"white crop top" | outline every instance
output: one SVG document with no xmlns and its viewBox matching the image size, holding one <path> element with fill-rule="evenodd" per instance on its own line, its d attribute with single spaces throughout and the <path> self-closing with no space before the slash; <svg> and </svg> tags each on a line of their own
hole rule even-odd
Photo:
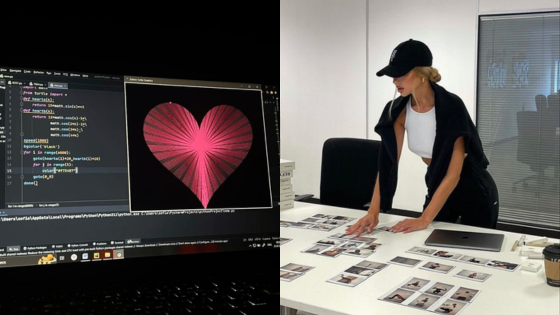
<svg viewBox="0 0 560 315">
<path fill-rule="evenodd" d="M 410 150 L 421 157 L 426 158 L 432 158 L 432 151 L 436 134 L 436 126 L 435 107 L 424 113 L 419 113 L 413 110 L 411 106 L 411 101 L 410 98 L 406 106 L 406 111 L 405 128 L 407 132 L 408 145 Z"/>
</svg>

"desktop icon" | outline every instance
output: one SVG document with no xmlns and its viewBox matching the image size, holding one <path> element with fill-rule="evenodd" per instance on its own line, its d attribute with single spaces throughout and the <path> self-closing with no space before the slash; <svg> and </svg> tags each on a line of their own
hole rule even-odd
<svg viewBox="0 0 560 315">
<path fill-rule="evenodd" d="M 82 255 L 82 259 L 85 260 L 89 259 L 88 258 L 88 253 L 83 253 Z"/>
<path fill-rule="evenodd" d="M 71 256 L 71 260 L 74 261 L 78 260 L 77 259 L 77 255 L 76 254 L 72 254 Z"/>
<path fill-rule="evenodd" d="M 99 253 L 94 253 L 94 259 L 99 259 L 100 257 Z"/>
<path fill-rule="evenodd" d="M 105 252 L 104 254 L 104 258 L 110 258 L 111 257 L 111 253 L 109 252 Z"/>
</svg>

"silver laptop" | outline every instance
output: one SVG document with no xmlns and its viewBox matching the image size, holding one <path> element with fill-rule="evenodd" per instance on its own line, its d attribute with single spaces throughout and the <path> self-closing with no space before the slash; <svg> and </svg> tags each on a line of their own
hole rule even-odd
<svg viewBox="0 0 560 315">
<path fill-rule="evenodd" d="M 452 230 L 435 229 L 425 241 L 425 245 L 469 249 L 491 251 L 500 252 L 503 244 L 504 236 L 503 234 L 484 233 L 476 232 L 471 232 Z"/>
</svg>

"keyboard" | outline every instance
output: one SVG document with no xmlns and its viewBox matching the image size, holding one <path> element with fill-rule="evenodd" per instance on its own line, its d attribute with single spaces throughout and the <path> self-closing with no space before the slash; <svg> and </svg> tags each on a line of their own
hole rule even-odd
<svg viewBox="0 0 560 315">
<path fill-rule="evenodd" d="M 211 278 L 203 280 L 189 281 L 156 282 L 148 284 L 123 285 L 86 289 L 49 292 L 48 287 L 38 287 L 37 291 L 15 296 L 3 296 L 0 300 L 0 314 L 16 314 L 20 315 L 33 314 L 81 315 L 108 314 L 117 314 L 121 315 L 136 314 L 164 315 L 187 314 L 239 315 L 270 314 L 278 312 L 279 282 L 270 280 L 270 275 L 252 280 L 227 278 Z"/>
</svg>

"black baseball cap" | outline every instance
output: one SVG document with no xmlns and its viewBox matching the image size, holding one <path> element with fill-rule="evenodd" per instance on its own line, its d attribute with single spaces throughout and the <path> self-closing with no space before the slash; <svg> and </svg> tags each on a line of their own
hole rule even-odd
<svg viewBox="0 0 560 315">
<path fill-rule="evenodd" d="M 393 51 L 391 55 L 389 65 L 377 72 L 376 75 L 380 77 L 384 75 L 391 77 L 399 77 L 404 75 L 411 71 L 414 67 L 421 66 L 432 66 L 432 55 L 427 45 L 422 42 L 411 39 L 410 40 L 400 43 Z"/>
</svg>

